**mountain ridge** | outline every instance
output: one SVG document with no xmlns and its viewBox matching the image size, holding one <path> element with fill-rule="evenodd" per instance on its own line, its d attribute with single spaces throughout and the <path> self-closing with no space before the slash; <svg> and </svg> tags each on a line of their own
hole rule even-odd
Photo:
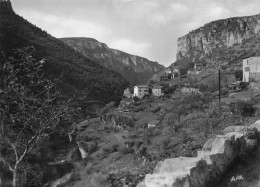
<svg viewBox="0 0 260 187">
<path fill-rule="evenodd" d="M 95 61 L 82 55 L 71 48 L 58 39 L 32 24 L 14 12 L 10 1 L 2 1 L 0 3 L 0 50 L 5 52 L 6 56 L 12 56 L 14 49 L 30 46 L 34 46 L 37 49 L 35 54 L 37 59 L 41 59 L 43 58 L 47 60 L 44 70 L 47 76 L 53 78 L 63 76 L 62 81 L 62 85 L 60 85 L 65 93 L 71 93 L 71 95 L 80 95 L 88 100 L 95 99 L 106 102 L 110 102 L 112 100 L 120 100 L 124 90 L 128 85 L 121 75 L 100 65 Z"/>
<path fill-rule="evenodd" d="M 146 83 L 150 79 L 153 74 L 165 67 L 157 62 L 151 61 L 146 58 L 139 56 L 130 54 L 117 49 L 109 48 L 107 44 L 100 42 L 96 39 L 83 37 L 70 37 L 68 38 L 59 38 L 64 42 L 70 46 L 75 50 L 80 53 L 93 59 L 96 59 L 102 65 L 109 68 L 117 71 L 127 80 L 133 85 L 141 83 Z"/>
</svg>

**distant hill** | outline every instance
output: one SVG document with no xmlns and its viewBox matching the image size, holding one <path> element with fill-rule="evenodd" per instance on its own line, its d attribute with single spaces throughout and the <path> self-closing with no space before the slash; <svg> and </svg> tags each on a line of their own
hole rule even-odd
<svg viewBox="0 0 260 187">
<path fill-rule="evenodd" d="M 8 56 L 12 56 L 13 50 L 19 48 L 30 46 L 34 46 L 36 49 L 36 58 L 39 59 L 46 58 L 47 62 L 44 68 L 46 75 L 50 78 L 54 78 L 63 75 L 62 81 L 59 86 L 64 93 L 74 95 L 80 95 L 88 100 L 95 99 L 106 103 L 112 100 L 120 100 L 124 90 L 128 85 L 128 84 L 119 73 L 106 68 L 98 63 L 92 58 L 87 57 L 77 52 L 60 40 L 55 38 L 18 15 L 14 12 L 10 1 L 4 1 L 0 0 L 0 51 L 2 51 Z"/>
<path fill-rule="evenodd" d="M 91 38 L 61 38 L 61 40 L 70 46 L 78 52 L 82 54 L 87 57 L 91 58 L 99 62 L 101 65 L 116 71 L 120 73 L 123 77 L 133 85 L 142 83 L 146 83 L 152 76 L 155 73 L 165 67 L 156 62 L 151 61 L 145 58 L 133 55 L 114 49 L 109 48 L 106 44 L 100 42 L 95 39 Z"/>
</svg>

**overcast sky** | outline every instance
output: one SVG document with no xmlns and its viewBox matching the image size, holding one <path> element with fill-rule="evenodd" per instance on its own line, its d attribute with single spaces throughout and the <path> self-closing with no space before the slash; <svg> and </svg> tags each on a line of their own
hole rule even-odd
<svg viewBox="0 0 260 187">
<path fill-rule="evenodd" d="M 32 23 L 45 30 L 52 35 L 56 37 L 89 37 L 94 38 L 106 44 L 110 47 L 124 51 L 128 53 L 145 57 L 151 60 L 156 61 L 167 66 L 174 62 L 176 58 L 177 44 L 177 38 L 186 34 L 190 31 L 195 29 L 213 20 L 237 16 L 242 16 L 260 14 L 260 0 L 12 0 L 13 7 L 16 12 Z"/>
</svg>

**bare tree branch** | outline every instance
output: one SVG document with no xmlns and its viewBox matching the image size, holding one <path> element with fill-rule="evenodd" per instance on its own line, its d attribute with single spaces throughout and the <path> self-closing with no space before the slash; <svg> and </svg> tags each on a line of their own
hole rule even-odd
<svg viewBox="0 0 260 187">
<path fill-rule="evenodd" d="M 8 166 L 9 170 L 12 171 L 14 170 L 11 166 L 3 157 L 3 156 L 0 155 L 0 159 L 4 164 Z"/>
</svg>

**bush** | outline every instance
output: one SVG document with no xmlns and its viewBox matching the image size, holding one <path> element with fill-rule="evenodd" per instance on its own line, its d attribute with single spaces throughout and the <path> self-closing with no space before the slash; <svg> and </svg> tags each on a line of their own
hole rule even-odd
<svg viewBox="0 0 260 187">
<path fill-rule="evenodd" d="M 162 86 L 162 92 L 165 94 L 173 94 L 177 88 L 177 86 L 176 85 L 172 86 L 167 85 L 169 84 L 165 84 L 163 85 Z"/>
<path fill-rule="evenodd" d="M 135 102 L 139 101 L 139 99 L 136 95 L 135 97 L 134 95 L 133 100 Z"/>
<path fill-rule="evenodd" d="M 231 102 L 230 107 L 232 112 L 237 115 L 244 117 L 250 117 L 254 115 L 255 111 L 255 109 L 252 102 L 251 101 L 247 102 L 249 101 L 240 101 L 232 103 Z"/>
<path fill-rule="evenodd" d="M 115 107 L 115 102 L 113 101 L 111 102 L 110 102 L 107 104 L 106 105 L 104 108 L 102 108 L 100 112 L 102 115 L 106 113 Z"/>
<path fill-rule="evenodd" d="M 241 70 L 236 70 L 235 72 L 235 76 L 237 80 L 241 81 L 243 78 L 243 71 Z"/>
<path fill-rule="evenodd" d="M 127 154 L 131 154 L 134 153 L 134 149 L 125 147 L 121 147 L 120 149 L 119 147 L 119 152 L 125 155 Z"/>
<path fill-rule="evenodd" d="M 239 85 L 242 90 L 244 90 L 248 88 L 249 83 L 245 82 L 241 82 L 240 85 Z"/>
<path fill-rule="evenodd" d="M 153 108 L 152 107 L 151 112 L 156 113 L 160 111 L 161 109 L 161 107 L 159 106 L 157 106 Z"/>
</svg>

